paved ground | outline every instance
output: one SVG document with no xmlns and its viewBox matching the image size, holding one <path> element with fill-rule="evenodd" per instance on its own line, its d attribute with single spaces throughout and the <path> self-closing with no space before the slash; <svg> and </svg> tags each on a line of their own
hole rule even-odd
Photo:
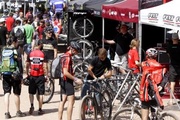
<svg viewBox="0 0 180 120">
<path fill-rule="evenodd" d="M 58 108 L 60 97 L 58 90 L 59 90 L 59 87 L 56 81 L 56 87 L 55 85 L 56 90 L 54 91 L 56 91 L 53 97 L 53 98 L 50 103 L 46 104 L 45 103 L 43 107 L 45 111 L 45 114 L 41 116 L 38 116 L 36 111 L 33 113 L 35 114 L 33 115 L 28 115 L 29 106 L 30 106 L 29 102 L 28 93 L 27 91 L 28 87 L 24 86 L 22 86 L 21 104 L 21 110 L 26 113 L 27 113 L 27 116 L 22 118 L 19 118 L 15 117 L 16 112 L 15 107 L 14 101 L 13 94 L 11 95 L 10 102 L 10 112 L 13 118 L 11 119 L 14 120 L 58 120 L 57 115 L 58 117 L 58 112 L 57 114 Z M 2 81 L 0 81 L 0 115 L 0 120 L 3 120 L 4 118 L 4 102 L 2 86 Z M 80 100 L 76 100 L 74 107 L 73 116 L 72 120 L 79 120 L 79 110 Z M 172 112 L 179 116 L 180 119 L 180 110 L 179 112 L 177 106 L 174 106 L 169 108 L 168 107 L 168 111 Z M 66 109 L 65 107 L 64 112 L 63 120 L 66 120 Z M 36 110 L 38 109 L 37 101 L 35 101 L 35 111 Z M 167 101 L 167 100 L 164 100 L 166 105 Z M 113 113 L 115 111 L 114 109 Z M 78 93 L 77 94 L 78 96 Z M 175 110 L 172 110 L 173 109 Z"/>
</svg>

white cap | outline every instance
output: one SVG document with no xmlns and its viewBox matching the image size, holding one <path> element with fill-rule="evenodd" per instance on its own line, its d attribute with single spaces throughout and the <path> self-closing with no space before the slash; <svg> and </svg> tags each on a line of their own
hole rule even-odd
<svg viewBox="0 0 180 120">
<path fill-rule="evenodd" d="M 5 18 L 0 18 L 0 23 L 5 22 Z"/>
</svg>

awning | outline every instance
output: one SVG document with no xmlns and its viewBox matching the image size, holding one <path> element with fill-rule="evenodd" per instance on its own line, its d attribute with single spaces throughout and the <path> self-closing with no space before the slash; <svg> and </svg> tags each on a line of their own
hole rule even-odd
<svg viewBox="0 0 180 120">
<path fill-rule="evenodd" d="M 180 12 L 177 11 L 180 11 L 180 6 L 179 8 L 180 2 L 180 0 L 174 0 L 172 1 L 171 1 L 162 5 L 160 5 L 156 7 L 145 9 L 141 10 L 140 13 L 140 23 L 156 26 L 162 27 L 165 28 L 180 30 Z"/>
<path fill-rule="evenodd" d="M 137 23 L 138 21 L 138 0 L 123 0 L 125 1 L 118 2 L 113 4 L 105 5 L 102 6 L 102 17 L 111 19 L 119 21 L 128 22 L 133 22 Z"/>
</svg>

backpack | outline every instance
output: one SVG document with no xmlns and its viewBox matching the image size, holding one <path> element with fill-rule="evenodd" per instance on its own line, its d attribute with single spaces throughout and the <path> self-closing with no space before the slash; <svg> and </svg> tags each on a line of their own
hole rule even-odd
<svg viewBox="0 0 180 120">
<path fill-rule="evenodd" d="M 17 67 L 17 60 L 16 62 L 15 57 L 14 48 L 10 47 L 5 47 L 2 51 L 2 56 L 0 66 L 0 71 L 2 74 L 5 73 L 14 73 L 12 72 L 16 71 Z"/>
<path fill-rule="evenodd" d="M 25 36 L 23 31 L 22 28 L 18 27 L 16 31 L 13 32 L 15 32 L 14 35 L 17 39 L 18 40 L 18 44 L 23 45 L 24 43 L 24 38 Z"/>
<path fill-rule="evenodd" d="M 58 79 L 62 77 L 62 71 L 61 62 L 61 58 L 64 56 L 62 55 L 61 55 L 57 57 L 52 61 L 50 69 L 51 78 L 56 79 Z"/>
</svg>

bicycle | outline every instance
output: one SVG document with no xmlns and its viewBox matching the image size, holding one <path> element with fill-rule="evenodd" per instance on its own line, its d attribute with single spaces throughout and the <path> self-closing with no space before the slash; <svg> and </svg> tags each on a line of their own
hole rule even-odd
<svg viewBox="0 0 180 120">
<path fill-rule="evenodd" d="M 116 113 L 113 117 L 112 120 L 141 120 L 141 117 L 140 108 L 137 108 L 135 104 L 134 106 L 130 108 L 126 108 L 122 109 L 117 112 Z M 174 114 L 167 111 L 165 112 L 160 111 L 158 108 L 159 107 L 154 106 L 150 106 L 153 107 L 155 109 L 155 113 L 154 111 L 153 114 L 150 112 L 148 120 L 178 120 L 178 117 Z"/>
<path fill-rule="evenodd" d="M 87 80 L 86 79 L 85 84 L 90 86 L 90 90 L 88 92 L 87 90 L 87 95 L 83 97 L 82 102 L 81 100 L 80 111 L 80 119 L 83 120 L 92 119 L 97 120 L 98 118 L 98 114 L 102 115 L 101 116 L 101 120 L 110 120 L 111 116 L 112 108 L 110 96 L 110 93 L 106 90 L 100 90 L 94 87 L 93 84 L 96 83 L 98 84 L 99 82 L 98 78 L 96 81 L 96 79 L 94 80 Z M 98 98 L 97 96 L 98 94 Z"/>
</svg>

